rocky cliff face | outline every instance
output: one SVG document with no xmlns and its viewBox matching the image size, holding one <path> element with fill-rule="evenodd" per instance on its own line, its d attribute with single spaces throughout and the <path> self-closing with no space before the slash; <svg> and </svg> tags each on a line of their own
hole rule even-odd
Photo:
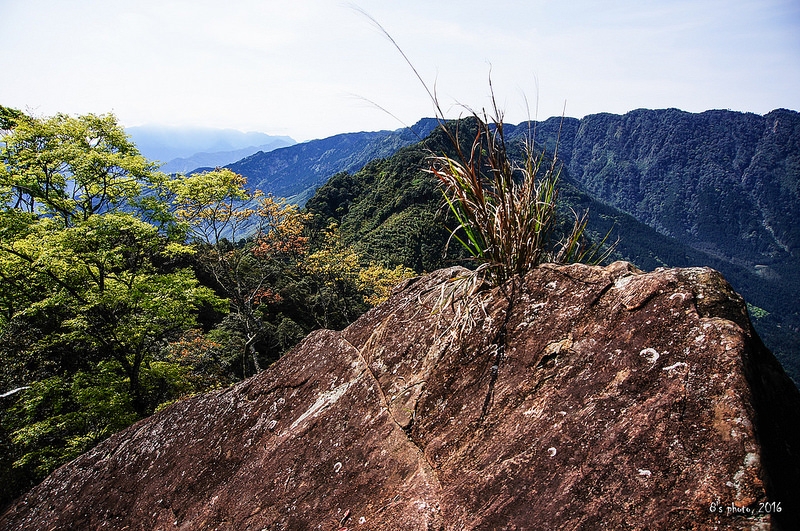
<svg viewBox="0 0 800 531">
<path fill-rule="evenodd" d="M 514 284 L 447 301 L 463 270 L 449 269 L 405 283 L 388 302 L 374 309 L 342 332 L 322 331 L 313 334 L 270 369 L 234 387 L 184 401 L 119 433 L 53 474 L 0 517 L 2 529 L 437 529 L 796 529 L 800 522 L 795 511 L 800 497 L 800 395 L 752 331 L 743 303 L 717 272 L 707 269 L 662 270 L 644 275 L 623 262 L 606 267 L 542 266 Z"/>
</svg>

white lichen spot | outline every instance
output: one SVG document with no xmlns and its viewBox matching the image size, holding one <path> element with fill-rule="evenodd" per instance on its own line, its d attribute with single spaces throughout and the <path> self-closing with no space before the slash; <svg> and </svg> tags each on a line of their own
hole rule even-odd
<svg viewBox="0 0 800 531">
<path fill-rule="evenodd" d="M 555 447 L 549 447 L 547 451 L 550 457 L 554 457 L 557 453 L 557 451 Z"/>
<path fill-rule="evenodd" d="M 695 343 L 700 343 L 704 341 L 706 337 L 705 334 L 699 334 L 694 340 Z"/>
<path fill-rule="evenodd" d="M 759 456 L 755 453 L 750 452 L 746 454 L 744 459 L 744 463 L 743 463 L 745 467 L 753 467 L 758 466 L 759 462 Z"/>
<path fill-rule="evenodd" d="M 614 285 L 616 289 L 622 289 L 633 280 L 634 277 L 632 275 L 628 276 L 622 277 L 615 281 Z"/>
<path fill-rule="evenodd" d="M 545 288 L 549 290 L 553 290 L 556 289 L 557 285 L 556 281 L 551 281 L 545 285 Z"/>
<path fill-rule="evenodd" d="M 646 358 L 651 364 L 655 364 L 655 362 L 659 359 L 660 355 L 655 349 L 651 348 L 646 348 L 640 351 L 640 355 Z"/>
<path fill-rule="evenodd" d="M 644 469 L 638 469 L 638 474 L 641 476 L 649 478 L 652 474 L 650 470 Z"/>
<path fill-rule="evenodd" d="M 343 466 L 341 462 L 336 462 L 334 465 L 333 470 L 334 468 L 334 473 L 339 473 Z"/>
<path fill-rule="evenodd" d="M 669 300 L 673 300 L 678 297 L 680 297 L 682 301 L 686 299 L 687 295 L 688 294 L 684 293 L 676 292 L 677 293 L 673 293 L 669 298 Z"/>
<path fill-rule="evenodd" d="M 687 364 L 684 362 L 678 362 L 670 366 L 666 367 L 665 366 L 662 370 L 669 372 L 669 376 L 673 376 L 676 370 L 678 369 L 687 367 Z"/>
<path fill-rule="evenodd" d="M 362 517 L 359 518 L 358 523 L 362 525 L 366 522 L 366 518 L 362 516 Z"/>
</svg>

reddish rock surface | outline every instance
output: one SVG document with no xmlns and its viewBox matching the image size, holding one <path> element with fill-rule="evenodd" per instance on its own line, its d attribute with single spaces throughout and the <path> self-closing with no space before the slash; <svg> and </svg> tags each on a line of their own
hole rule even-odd
<svg viewBox="0 0 800 531">
<path fill-rule="evenodd" d="M 708 269 L 674 269 L 642 274 L 623 262 L 606 267 L 545 265 L 506 287 L 447 302 L 461 269 L 444 270 L 405 283 L 388 302 L 372 310 L 342 332 L 315 332 L 268 370 L 229 389 L 182 401 L 116 435 L 54 473 L 0 517 L 1 529 L 289 530 L 624 529 L 800 529 L 796 510 L 800 499 L 800 394 L 753 332 L 742 301 L 718 273 Z"/>
</svg>

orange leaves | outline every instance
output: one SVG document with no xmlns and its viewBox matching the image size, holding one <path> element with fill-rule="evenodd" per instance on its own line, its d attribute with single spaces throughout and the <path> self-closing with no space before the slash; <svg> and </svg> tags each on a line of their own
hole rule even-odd
<svg viewBox="0 0 800 531">
<path fill-rule="evenodd" d="M 269 288 L 261 288 L 256 291 L 253 296 L 253 300 L 254 304 L 258 305 L 265 304 L 272 304 L 280 302 L 283 300 L 283 297 L 277 292 Z"/>
<path fill-rule="evenodd" d="M 180 339 L 169 344 L 165 351 L 166 356 L 168 360 L 179 363 L 183 365 L 193 366 L 199 363 L 203 359 L 209 356 L 209 352 L 222 348 L 220 344 L 205 337 L 200 330 L 191 329 L 186 331 Z"/>
<path fill-rule="evenodd" d="M 308 215 L 300 212 L 295 205 L 286 204 L 283 200 L 277 199 L 270 195 L 259 197 L 256 211 L 259 221 L 259 228 L 252 251 L 256 258 L 263 259 L 279 255 L 298 257 L 306 253 L 308 246 L 308 238 L 303 235 L 303 227 Z"/>
</svg>

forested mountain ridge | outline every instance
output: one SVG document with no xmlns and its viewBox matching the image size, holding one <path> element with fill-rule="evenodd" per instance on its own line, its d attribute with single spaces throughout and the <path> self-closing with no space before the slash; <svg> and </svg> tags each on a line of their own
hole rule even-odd
<svg viewBox="0 0 800 531">
<path fill-rule="evenodd" d="M 437 126 L 436 120 L 427 118 L 421 120 L 413 126 L 392 131 L 346 133 L 302 143 L 268 152 L 258 153 L 226 166 L 230 169 L 246 177 L 250 187 L 281 197 L 289 198 L 291 202 L 302 204 L 329 178 L 337 172 L 346 171 L 352 172 L 360 169 L 371 160 L 390 156 L 400 148 L 420 141 Z M 210 168 L 200 168 L 196 171 L 206 170 Z"/>
<path fill-rule="evenodd" d="M 722 258 L 749 265 L 764 264 L 769 265 L 789 256 L 796 256 L 800 245 L 800 228 L 795 221 L 800 213 L 800 113 L 779 109 L 764 115 L 718 110 L 695 114 L 673 109 L 660 110 L 636 110 L 624 115 L 596 114 L 580 119 L 564 119 L 557 153 L 573 178 L 597 198 L 621 209 L 666 235 L 685 239 L 693 246 Z M 559 119 L 551 119 L 538 126 L 537 141 L 551 147 L 555 144 Z M 526 127 L 517 127 L 512 137 L 528 132 Z M 750 258 L 742 261 L 744 253 Z"/>
<path fill-rule="evenodd" d="M 624 115 L 592 115 L 582 119 L 551 119 L 535 125 L 506 126 L 510 146 L 530 132 L 552 155 L 560 131 L 558 158 L 563 161 L 562 198 L 579 210 L 589 208 L 591 215 L 590 227 L 600 236 L 614 226 L 614 236 L 621 239 L 616 257 L 630 260 L 646 271 L 665 266 L 708 265 L 722 272 L 751 305 L 756 329 L 795 379 L 800 379 L 800 316 L 795 305 L 800 295 L 800 274 L 796 258 L 799 171 L 798 112 L 778 110 L 764 116 L 723 111 L 695 114 L 674 110 L 652 111 L 641 110 Z M 441 228 L 444 215 L 434 179 L 424 172 L 427 157 L 447 143 L 435 134 L 423 145 L 407 147 L 388 160 L 375 161 L 357 173 L 335 175 L 306 205 L 317 217 L 340 224 L 343 237 L 365 255 L 429 270 L 449 263 L 440 255 L 448 236 Z"/>
</svg>

